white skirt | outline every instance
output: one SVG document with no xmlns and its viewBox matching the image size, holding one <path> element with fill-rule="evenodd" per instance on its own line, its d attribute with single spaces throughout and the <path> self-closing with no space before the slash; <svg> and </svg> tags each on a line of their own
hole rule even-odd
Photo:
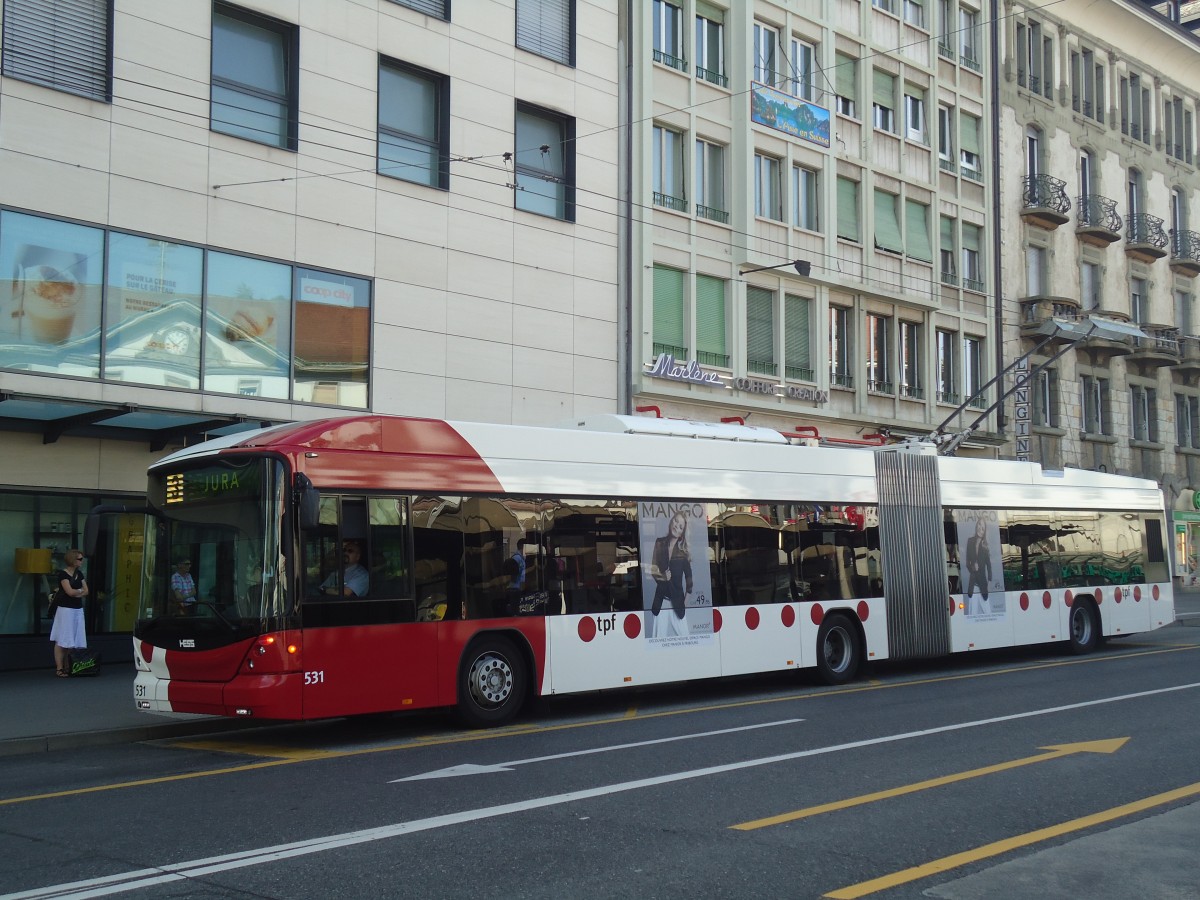
<svg viewBox="0 0 1200 900">
<path fill-rule="evenodd" d="M 83 649 L 87 647 L 84 622 L 84 610 L 59 607 L 56 611 L 50 635 L 50 641 L 66 649 Z"/>
</svg>

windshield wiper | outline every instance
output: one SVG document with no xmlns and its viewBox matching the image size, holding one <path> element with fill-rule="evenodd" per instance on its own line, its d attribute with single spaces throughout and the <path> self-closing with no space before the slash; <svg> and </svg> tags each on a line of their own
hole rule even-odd
<svg viewBox="0 0 1200 900">
<path fill-rule="evenodd" d="M 221 613 L 217 606 L 208 601 L 197 599 L 196 606 L 204 606 L 210 609 L 217 618 L 232 631 L 236 632 L 239 629 Z"/>
</svg>

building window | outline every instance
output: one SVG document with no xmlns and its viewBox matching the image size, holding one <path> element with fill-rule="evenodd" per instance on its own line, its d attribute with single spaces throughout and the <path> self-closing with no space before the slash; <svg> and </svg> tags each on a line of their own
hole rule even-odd
<svg viewBox="0 0 1200 900">
<path fill-rule="evenodd" d="M 784 297 L 784 308 L 785 378 L 809 381 L 815 379 L 811 355 L 811 298 L 789 295 Z"/>
<path fill-rule="evenodd" d="M 748 285 L 747 290 L 746 321 L 747 333 L 747 373 L 777 376 L 777 365 L 775 361 L 774 292 L 763 288 Z"/>
<path fill-rule="evenodd" d="M 1080 299 L 1082 307 L 1085 311 L 1097 310 L 1101 308 L 1101 273 L 1099 264 L 1085 261 L 1080 264 Z"/>
<path fill-rule="evenodd" d="M 903 17 L 906 22 L 916 27 L 924 29 L 926 26 L 926 18 L 925 13 L 924 0 L 904 0 L 903 11 Z"/>
<path fill-rule="evenodd" d="M 793 168 L 793 206 L 794 224 L 798 227 L 813 231 L 820 230 L 819 212 L 818 172 L 796 164 Z"/>
<path fill-rule="evenodd" d="M 813 45 L 802 40 L 792 39 L 790 43 L 791 51 L 791 57 L 788 63 L 790 71 L 790 76 L 788 80 L 788 92 L 794 96 L 810 102 L 816 99 L 817 91 L 814 84 L 814 60 L 816 51 Z"/>
<path fill-rule="evenodd" d="M 760 153 L 755 153 L 755 216 L 783 221 L 780 179 L 780 160 Z"/>
<path fill-rule="evenodd" d="M 837 113 L 853 118 L 857 118 L 856 111 L 858 60 L 850 55 L 839 52 L 835 54 L 835 76 L 836 99 L 835 108 Z"/>
<path fill-rule="evenodd" d="M 961 64 L 977 72 L 982 70 L 981 55 L 979 49 L 979 27 L 980 15 L 978 11 L 962 7 L 960 11 L 960 60 Z"/>
<path fill-rule="evenodd" d="M 830 352 L 831 384 L 838 387 L 853 388 L 853 338 L 851 324 L 851 312 L 849 308 L 831 305 L 829 326 L 830 340 Z"/>
<path fill-rule="evenodd" d="M 699 139 L 696 142 L 695 174 L 696 188 L 696 214 L 701 217 L 727 224 L 729 220 L 724 187 L 724 147 Z"/>
<path fill-rule="evenodd" d="M 954 108 L 946 105 L 938 105 L 938 146 L 939 168 L 952 173 L 956 173 L 958 169 L 955 157 L 953 132 Z"/>
<path fill-rule="evenodd" d="M 689 349 L 686 337 L 684 302 L 685 273 L 677 269 L 656 265 L 653 274 L 653 305 L 652 338 L 654 355 L 669 354 L 679 360 L 688 360 Z"/>
<path fill-rule="evenodd" d="M 518 102 L 515 127 L 516 151 L 516 208 L 569 221 L 574 221 L 574 166 L 575 120 Z"/>
<path fill-rule="evenodd" d="M 878 9 L 885 11 L 894 15 L 896 14 L 896 6 L 897 0 L 872 0 L 872 6 Z"/>
<path fill-rule="evenodd" d="M 859 191 L 860 187 L 858 182 L 839 176 L 837 180 L 837 237 L 856 242 L 861 242 L 859 222 Z"/>
<path fill-rule="evenodd" d="M 897 212 L 898 196 L 876 189 L 874 193 L 875 231 L 875 248 L 899 254 L 905 251 Z"/>
<path fill-rule="evenodd" d="M 431 16 L 444 20 L 448 20 L 447 7 L 448 0 L 390 0 L 392 2 L 402 5 Z"/>
<path fill-rule="evenodd" d="M 1037 245 L 1028 245 L 1026 249 L 1026 297 L 1039 297 L 1047 295 L 1047 263 L 1048 253 L 1047 248 Z"/>
<path fill-rule="evenodd" d="M 1048 99 L 1052 98 L 1053 80 L 1053 39 L 1045 33 L 1040 23 L 1031 20 L 1026 22 L 1017 22 L 1016 30 L 1017 81 L 1020 86 Z"/>
<path fill-rule="evenodd" d="M 917 322 L 901 321 L 899 325 L 899 374 L 900 378 L 899 389 L 900 396 L 915 399 L 923 398 L 922 383 L 923 357 L 922 346 L 922 326 Z"/>
<path fill-rule="evenodd" d="M 1148 286 L 1146 280 L 1138 277 L 1130 277 L 1130 309 L 1132 321 L 1137 324 L 1149 322 L 1149 299 L 1147 291 Z"/>
<path fill-rule="evenodd" d="M 384 175 L 444 189 L 449 187 L 448 157 L 449 101 L 449 80 L 443 76 L 397 63 L 380 64 L 378 100 L 378 171 Z"/>
<path fill-rule="evenodd" d="M 724 56 L 724 40 L 723 11 L 703 4 L 697 4 L 695 62 L 697 77 L 722 87 L 728 87 Z"/>
<path fill-rule="evenodd" d="M 1131 411 L 1134 440 L 1157 443 L 1159 439 L 1157 415 L 1157 393 L 1156 388 L 1135 384 L 1130 386 L 1131 400 Z"/>
<path fill-rule="evenodd" d="M 1200 449 L 1200 396 L 1181 394 L 1175 394 L 1176 424 L 1176 440 L 1179 448 Z"/>
<path fill-rule="evenodd" d="M 943 216 L 940 218 L 939 239 L 939 265 L 942 284 L 957 285 L 957 253 L 955 243 L 955 219 Z"/>
<path fill-rule="evenodd" d="M 953 61 L 956 55 L 955 48 L 955 33 L 957 29 L 955 22 L 954 5 L 954 0 L 938 0 L 938 55 Z"/>
<path fill-rule="evenodd" d="M 984 292 L 984 287 L 981 248 L 981 227 L 972 224 L 962 223 L 962 285 L 965 289 L 978 292 Z"/>
<path fill-rule="evenodd" d="M 212 61 L 210 127 L 215 131 L 291 150 L 297 147 L 298 30 L 296 26 L 218 3 L 214 8 L 212 22 Z"/>
<path fill-rule="evenodd" d="M 104 102 L 111 101 L 111 61 L 110 28 L 112 17 L 112 0 L 59 0 L 55 2 L 31 2 L 27 0 L 3 0 L 2 74 L 11 77 Z"/>
<path fill-rule="evenodd" d="M 957 405 L 962 401 L 958 391 L 958 368 L 957 335 L 952 332 L 939 329 L 936 333 L 937 373 L 937 402 Z"/>
<path fill-rule="evenodd" d="M 696 360 L 699 364 L 728 368 L 730 363 L 727 346 L 726 310 L 727 306 L 727 281 L 712 276 L 697 274 L 696 279 L 696 341 L 697 349 Z"/>
<path fill-rule="evenodd" d="M 1090 375 L 1081 376 L 1082 390 L 1083 431 L 1087 434 L 1095 434 L 1106 435 L 1111 434 L 1109 379 Z"/>
<path fill-rule="evenodd" d="M 1095 53 L 1090 49 L 1071 50 L 1069 58 L 1069 77 L 1073 110 L 1100 123 L 1104 122 L 1105 91 L 1104 86 L 1104 66 L 1096 61 Z"/>
<path fill-rule="evenodd" d="M 1163 122 L 1165 134 L 1165 150 L 1168 155 L 1182 161 L 1185 157 L 1184 133 L 1184 100 L 1180 97 L 1168 97 L 1164 99 Z"/>
<path fill-rule="evenodd" d="M 652 12 L 653 26 L 653 61 L 683 71 L 687 68 L 683 55 L 683 12 L 680 7 L 665 0 L 653 0 Z"/>
<path fill-rule="evenodd" d="M 905 104 L 905 119 L 906 135 L 907 139 L 927 143 L 927 125 L 925 109 L 925 99 L 926 93 L 924 89 L 906 83 L 904 100 Z"/>
<path fill-rule="evenodd" d="M 678 132 L 655 124 L 652 133 L 652 156 L 653 200 L 656 205 L 683 212 L 687 211 L 687 201 L 685 196 L 683 156 L 684 136 Z"/>
<path fill-rule="evenodd" d="M 1059 419 L 1058 380 L 1057 372 L 1053 369 L 1044 369 L 1036 375 L 1033 386 L 1032 407 L 1032 424 L 1041 427 L 1058 427 Z"/>
<path fill-rule="evenodd" d="M 777 63 L 778 32 L 774 29 L 755 22 L 754 29 L 754 65 L 753 80 L 771 87 L 782 86 L 783 78 Z"/>
<path fill-rule="evenodd" d="M 977 181 L 982 180 L 982 172 L 980 154 L 980 118 L 961 112 L 959 126 L 960 163 L 963 176 Z"/>
<path fill-rule="evenodd" d="M 1130 168 L 1127 173 L 1127 195 L 1128 213 L 1130 217 L 1141 216 L 1144 211 L 1144 179 L 1140 170 L 1136 168 Z M 1140 222 L 1130 222 L 1135 237 L 1145 230 Z"/>
<path fill-rule="evenodd" d="M 876 129 L 894 133 L 896 129 L 895 114 L 895 76 L 875 68 L 873 72 L 873 124 Z"/>
<path fill-rule="evenodd" d="M 572 67 L 575 61 L 575 0 L 516 0 L 516 47 Z"/>
<path fill-rule="evenodd" d="M 986 400 L 983 394 L 983 342 L 981 338 L 966 336 L 963 341 L 963 355 L 964 395 L 967 399 L 968 405 L 973 408 L 982 409 L 986 407 Z"/>
<path fill-rule="evenodd" d="M 1181 335 L 1190 336 L 1195 334 L 1193 310 L 1193 295 L 1189 292 L 1178 290 L 1174 292 L 1175 315 L 1174 324 Z"/>
<path fill-rule="evenodd" d="M 866 338 L 866 360 L 867 390 L 876 393 L 892 394 L 894 388 L 891 378 L 891 317 L 868 313 L 865 318 Z"/>
<path fill-rule="evenodd" d="M 928 263 L 932 262 L 932 247 L 929 231 L 929 205 L 908 198 L 905 202 L 905 244 L 907 257 Z"/>
</svg>

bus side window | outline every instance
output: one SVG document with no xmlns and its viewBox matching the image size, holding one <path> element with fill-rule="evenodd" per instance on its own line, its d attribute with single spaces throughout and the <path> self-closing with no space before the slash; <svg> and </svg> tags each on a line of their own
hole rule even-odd
<svg viewBox="0 0 1200 900">
<path fill-rule="evenodd" d="M 369 559 L 363 561 L 370 574 L 370 597 L 380 599 L 403 599 L 409 602 L 401 608 L 401 617 L 407 621 L 415 621 L 415 605 L 412 601 L 412 591 L 409 575 L 409 551 L 406 532 L 407 514 L 407 497 L 372 497 L 367 500 L 369 528 Z"/>
<path fill-rule="evenodd" d="M 320 596 L 320 586 L 323 581 L 340 563 L 341 556 L 338 541 L 338 497 L 323 495 L 320 499 L 318 528 L 303 531 L 304 597 L 313 598 Z"/>
</svg>

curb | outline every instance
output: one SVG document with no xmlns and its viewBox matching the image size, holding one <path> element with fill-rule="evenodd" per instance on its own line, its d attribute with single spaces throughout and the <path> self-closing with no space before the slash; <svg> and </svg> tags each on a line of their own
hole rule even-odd
<svg viewBox="0 0 1200 900">
<path fill-rule="evenodd" d="M 138 726 L 97 731 L 62 733 L 4 740 L 0 740 L 0 758 L 28 754 L 142 742 L 146 741 L 220 733 L 262 727 L 267 723 L 260 722 L 240 724 L 235 720 L 216 718 L 193 722 L 182 722 L 171 724 Z"/>
</svg>

